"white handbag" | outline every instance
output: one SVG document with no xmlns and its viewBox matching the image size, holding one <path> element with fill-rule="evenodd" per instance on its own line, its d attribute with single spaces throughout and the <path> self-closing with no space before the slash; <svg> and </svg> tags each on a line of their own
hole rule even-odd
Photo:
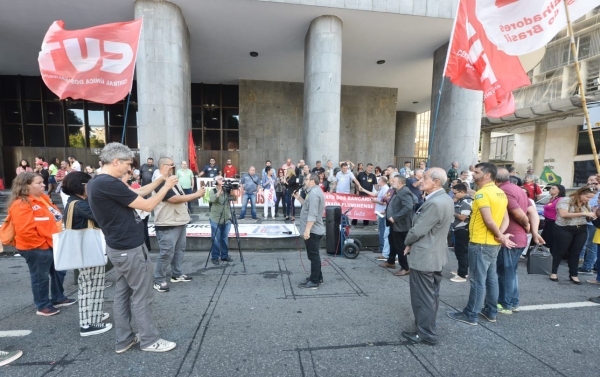
<svg viewBox="0 0 600 377">
<path fill-rule="evenodd" d="M 69 206 L 65 229 L 63 232 L 53 234 L 53 253 L 55 269 L 60 271 L 83 268 L 102 266 L 106 265 L 107 261 L 105 252 L 106 246 L 104 236 L 101 230 L 94 227 L 94 222 L 88 219 L 88 228 L 73 230 L 72 225 L 73 213 L 75 209 L 75 203 L 78 201 L 72 201 Z"/>
</svg>

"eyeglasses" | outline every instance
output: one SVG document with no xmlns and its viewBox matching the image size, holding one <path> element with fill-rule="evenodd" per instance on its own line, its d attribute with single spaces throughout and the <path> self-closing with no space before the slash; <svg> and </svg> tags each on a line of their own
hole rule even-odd
<svg viewBox="0 0 600 377">
<path fill-rule="evenodd" d="M 169 164 L 163 164 L 163 166 L 175 167 L 175 164 L 173 163 Z"/>
</svg>

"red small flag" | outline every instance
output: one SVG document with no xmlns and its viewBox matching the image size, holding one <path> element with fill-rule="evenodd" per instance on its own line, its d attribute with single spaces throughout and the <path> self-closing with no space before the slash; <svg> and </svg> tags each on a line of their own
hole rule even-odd
<svg viewBox="0 0 600 377">
<path fill-rule="evenodd" d="M 197 160 L 195 145 L 193 139 L 192 132 L 193 131 L 189 130 L 189 143 L 188 147 L 189 167 L 193 172 L 197 172 L 198 168 L 196 162 L 196 158 Z"/>
</svg>

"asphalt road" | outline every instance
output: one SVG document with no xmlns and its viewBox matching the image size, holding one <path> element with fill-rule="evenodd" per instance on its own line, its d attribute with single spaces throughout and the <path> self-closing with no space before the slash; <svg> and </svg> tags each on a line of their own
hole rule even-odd
<svg viewBox="0 0 600 377">
<path fill-rule="evenodd" d="M 2 288 L 0 311 L 0 350 L 24 350 L 23 357 L 6 367 L 0 367 L 1 376 L 351 376 L 599 376 L 600 365 L 597 337 L 600 332 L 600 306 L 531 310 L 509 315 L 499 315 L 495 324 L 480 321 L 478 326 L 469 326 L 447 319 L 446 311 L 465 307 L 469 291 L 469 283 L 450 283 L 451 271 L 457 267 L 454 256 L 444 270 L 437 325 L 441 340 L 437 346 L 412 345 L 403 340 L 400 332 L 414 329 L 407 277 L 394 277 L 389 269 L 379 268 L 372 252 L 361 253 L 357 259 L 330 258 L 322 251 L 325 284 L 318 290 L 301 291 L 297 286 L 308 275 L 309 261 L 295 250 L 282 252 L 245 252 L 246 273 L 236 252 L 234 262 L 224 266 L 204 268 L 207 253 L 187 253 L 183 271 L 194 278 L 194 282 L 170 283 L 171 292 L 155 293 L 154 318 L 163 338 L 179 344 L 173 351 L 161 354 L 143 352 L 137 346 L 120 355 L 114 352 L 114 331 L 84 338 L 79 336 L 77 304 L 63 309 L 56 317 L 35 316 L 27 266 L 23 258 L 0 253 L 0 281 Z M 598 288 L 590 284 L 576 286 L 568 281 L 566 266 L 560 266 L 558 283 L 551 282 L 547 276 L 526 274 L 525 263 L 520 263 L 519 272 L 522 307 L 534 309 L 532 305 L 585 303 L 589 297 L 600 295 Z M 69 297 L 76 298 L 77 290 L 70 271 L 64 285 Z M 114 286 L 106 290 L 105 311 L 112 313 Z M 27 336 L 7 336 L 7 331 L 31 330 Z M 106 280 L 114 280 L 114 271 L 109 271 Z"/>
</svg>

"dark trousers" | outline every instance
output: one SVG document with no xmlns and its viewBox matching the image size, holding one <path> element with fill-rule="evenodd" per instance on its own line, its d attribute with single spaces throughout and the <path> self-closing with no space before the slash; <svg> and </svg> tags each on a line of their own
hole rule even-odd
<svg viewBox="0 0 600 377">
<path fill-rule="evenodd" d="M 461 277 L 465 278 L 468 273 L 468 256 L 469 234 L 468 230 L 464 229 L 454 230 L 454 250 L 458 263 L 458 267 L 457 274 Z"/>
<path fill-rule="evenodd" d="M 191 188 L 187 189 L 183 189 L 183 192 L 187 195 L 189 195 L 193 193 L 193 189 Z M 188 202 L 187 203 L 188 208 L 191 212 L 191 201 L 190 201 Z"/>
<path fill-rule="evenodd" d="M 390 253 L 387 262 L 389 264 L 395 264 L 396 255 L 398 255 L 398 259 L 400 267 L 405 270 L 409 270 L 408 260 L 406 255 L 404 255 L 405 245 L 405 240 L 408 232 L 397 232 L 390 228 L 388 239 L 390 246 Z"/>
<path fill-rule="evenodd" d="M 282 192 L 276 192 L 276 194 L 275 215 L 277 216 L 278 211 L 279 207 L 279 204 L 281 201 L 283 214 L 285 216 L 287 209 L 287 205 L 285 197 L 285 191 Z"/>
<path fill-rule="evenodd" d="M 551 250 L 553 249 L 554 238 L 555 224 L 555 220 L 548 219 L 546 218 L 544 222 L 544 226 L 541 237 L 546 241 L 545 246 Z"/>
<path fill-rule="evenodd" d="M 34 302 L 38 310 L 50 307 L 55 303 L 62 301 L 67 298 L 64 294 L 63 281 L 67 271 L 56 271 L 54 267 L 53 249 L 32 249 L 30 250 L 19 250 L 19 252 L 26 262 L 30 272 L 31 286 Z M 49 289 L 51 293 L 51 297 L 49 297 Z"/>
<path fill-rule="evenodd" d="M 436 318 L 439 305 L 439 293 L 442 276 L 441 271 L 433 272 L 418 271 L 413 269 L 411 272 L 409 281 L 411 304 L 419 337 L 428 342 L 437 343 L 436 322 Z"/>
<path fill-rule="evenodd" d="M 554 225 L 554 236 L 553 245 L 551 252 L 553 257 L 552 264 L 552 273 L 556 274 L 560 263 L 566 252 L 568 256 L 569 276 L 578 277 L 578 267 L 579 255 L 587 239 L 587 225 L 573 226 L 564 226 Z"/>
<path fill-rule="evenodd" d="M 305 240 L 305 243 L 307 251 L 307 256 L 311 263 L 311 269 L 310 280 L 314 283 L 318 284 L 323 278 L 321 267 L 321 263 L 319 249 L 321 239 L 323 235 L 318 235 L 311 232 L 309 239 Z"/>
</svg>

